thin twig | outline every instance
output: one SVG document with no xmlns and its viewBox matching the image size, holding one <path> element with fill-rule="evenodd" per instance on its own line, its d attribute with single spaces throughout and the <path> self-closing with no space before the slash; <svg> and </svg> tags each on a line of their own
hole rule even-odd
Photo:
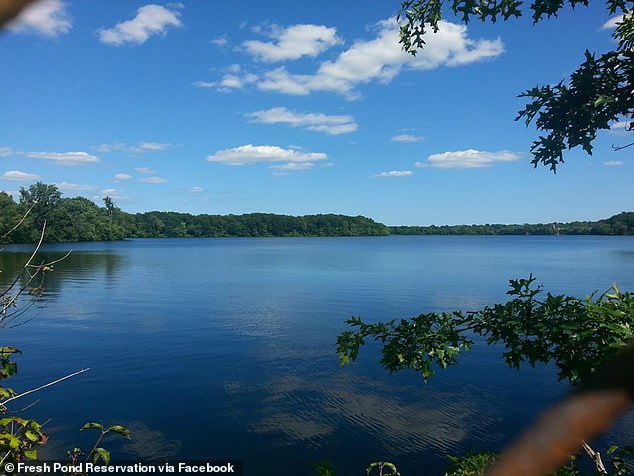
<svg viewBox="0 0 634 476">
<path fill-rule="evenodd" d="M 12 414 L 20 413 L 25 411 L 36 405 L 40 402 L 40 399 L 37 400 L 20 409 L 11 411 Z"/>
<path fill-rule="evenodd" d="M 46 227 L 46 219 L 43 224 L 41 233 L 40 238 L 31 256 L 27 261 L 23 267 L 22 272 L 18 274 L 12 283 L 6 289 L 2 294 L 2 297 L 15 287 L 20 278 L 29 266 L 35 257 L 41 246 L 43 241 Z M 21 287 L 17 294 L 11 298 L 5 307 L 9 307 L 11 305 L 16 301 L 18 296 L 24 291 L 33 278 L 32 275 L 26 286 Z"/>
<path fill-rule="evenodd" d="M 22 217 L 20 221 L 11 229 L 3 235 L 2 236 L 1 238 L 5 238 L 14 231 L 22 224 L 33 208 L 37 203 L 38 202 L 34 202 L 31 206 L 25 213 Z"/>
<path fill-rule="evenodd" d="M 612 147 L 614 151 L 618 151 L 629 147 L 633 145 L 634 145 L 634 142 L 633 142 L 623 146 L 618 146 L 612 145 Z"/>
<path fill-rule="evenodd" d="M 14 396 L 8 399 L 1 403 L 4 407 L 9 402 L 38 391 L 56 384 L 60 382 L 78 375 L 90 370 L 90 368 L 86 368 L 78 371 L 65 376 L 36 388 L 27 391 L 20 394 Z"/>
</svg>

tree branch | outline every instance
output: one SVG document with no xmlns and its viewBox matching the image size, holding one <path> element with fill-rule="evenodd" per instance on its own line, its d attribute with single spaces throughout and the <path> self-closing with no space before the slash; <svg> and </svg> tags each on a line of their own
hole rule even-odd
<svg viewBox="0 0 634 476">
<path fill-rule="evenodd" d="M 5 406 L 9 402 L 38 391 L 48 387 L 52 386 L 65 380 L 86 372 L 90 370 L 90 368 L 85 368 L 70 374 L 36 388 L 26 391 L 20 394 L 14 396 L 0 403 L 0 405 Z"/>
</svg>

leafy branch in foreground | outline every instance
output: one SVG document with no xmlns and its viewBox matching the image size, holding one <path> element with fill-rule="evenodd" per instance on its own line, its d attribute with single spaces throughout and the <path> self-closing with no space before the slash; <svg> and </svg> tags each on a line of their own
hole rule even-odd
<svg viewBox="0 0 634 476">
<path fill-rule="evenodd" d="M 8 387 L 0 385 L 0 415 L 7 415 L 0 419 L 0 464 L 25 460 L 36 460 L 38 456 L 37 448 L 47 443 L 48 437 L 44 432 L 41 424 L 33 420 L 14 416 L 17 412 L 8 408 L 7 404 L 21 398 L 57 384 L 90 370 L 86 368 L 69 374 L 32 389 L 19 393 Z M 40 236 L 34 250 L 15 277 L 0 289 L 0 328 L 13 327 L 20 325 L 13 322 L 24 314 L 35 301 L 30 300 L 25 307 L 23 300 L 25 296 L 39 297 L 43 294 L 46 275 L 53 271 L 53 266 L 67 257 L 70 253 L 57 260 L 36 262 L 38 254 L 44 240 L 47 221 L 43 220 Z M 87 423 L 81 429 L 99 429 L 101 433 L 86 459 L 96 463 L 100 459 L 107 465 L 110 460 L 110 452 L 99 445 L 104 436 L 110 432 L 129 438 L 130 432 L 122 425 L 115 425 L 105 429 L 99 423 Z M 11 358 L 21 351 L 13 346 L 2 346 L 0 350 L 0 382 L 17 374 L 17 365 Z M 25 213 L 20 221 L 0 238 L 5 238 L 20 227 L 37 202 L 32 205 Z M 69 455 L 73 461 L 82 454 L 80 449 L 76 448 Z M 29 404 L 19 412 L 29 408 L 34 404 Z"/>
<path fill-rule="evenodd" d="M 555 85 L 537 86 L 524 92 L 520 96 L 531 100 L 515 119 L 524 119 L 528 126 L 534 119 L 537 130 L 546 131 L 532 144 L 533 165 L 543 164 L 555 172 L 558 164 L 563 162 L 563 150 L 581 146 L 587 154 L 592 155 L 592 144 L 599 130 L 607 130 L 617 121 L 625 121 L 627 131 L 634 129 L 634 98 L 632 94 L 634 65 L 634 2 L 630 0 L 607 0 L 606 13 L 616 19 L 616 28 L 612 35 L 616 43 L 615 49 L 597 57 L 586 50 L 584 61 L 566 82 L 562 81 Z M 404 50 L 414 55 L 425 46 L 425 35 L 438 32 L 446 10 L 450 10 L 465 26 L 473 18 L 494 23 L 499 19 L 505 20 L 522 16 L 526 4 L 519 0 L 493 0 L 489 1 L 461 0 L 446 1 L 450 9 L 445 8 L 445 0 L 403 0 L 397 19 L 400 23 L 400 42 Z M 589 0 L 534 0 L 529 4 L 534 25 L 546 18 L 556 17 L 564 7 L 589 6 Z"/>
<path fill-rule="evenodd" d="M 96 463 L 101 459 L 105 465 L 108 465 L 110 461 L 110 452 L 106 449 L 99 446 L 102 440 L 108 433 L 117 434 L 127 439 L 130 439 L 130 431 L 126 428 L 120 425 L 115 425 L 105 428 L 100 423 L 92 422 L 82 425 L 81 431 L 85 430 L 94 429 L 101 432 L 92 448 L 88 453 L 85 462 L 91 461 L 92 463 Z M 67 453 L 74 465 L 83 454 L 80 448 L 74 448 L 72 452 L 70 451 Z"/>
<path fill-rule="evenodd" d="M 616 286 L 600 295 L 593 294 L 585 299 L 548 293 L 542 298 L 542 287 L 534 285 L 535 279 L 532 275 L 525 279 L 510 280 L 509 294 L 513 299 L 505 303 L 485 307 L 479 311 L 423 314 L 413 318 L 368 324 L 358 317 L 352 317 L 346 322 L 355 329 L 342 332 L 337 339 L 337 349 L 342 365 L 357 359 L 361 347 L 369 338 L 382 344 L 381 364 L 390 372 L 409 368 L 420 372 L 425 380 L 433 376 L 437 368 L 445 368 L 456 363 L 459 355 L 473 345 L 472 335 L 476 334 L 485 337 L 487 344 L 502 344 L 505 349 L 503 357 L 507 365 L 518 369 L 524 361 L 532 366 L 539 362 L 552 362 L 557 366 L 559 379 L 577 384 L 581 378 L 593 374 L 599 364 L 634 338 L 634 297 L 630 292 L 620 292 Z"/>
</svg>

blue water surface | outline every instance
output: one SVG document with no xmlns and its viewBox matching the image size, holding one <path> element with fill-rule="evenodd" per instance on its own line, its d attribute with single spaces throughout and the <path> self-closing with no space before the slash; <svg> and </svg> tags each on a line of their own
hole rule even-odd
<svg viewBox="0 0 634 476">
<path fill-rule="evenodd" d="M 423 312 L 474 309 L 507 299 L 508 279 L 535 275 L 548 291 L 579 296 L 609 288 L 615 282 L 623 289 L 634 289 L 634 237 L 514 236 L 391 236 L 343 238 L 152 239 L 104 243 L 59 244 L 45 247 L 44 258 L 53 258 L 72 248 L 72 254 L 48 278 L 46 295 L 24 316 L 33 320 L 3 332 L 4 343 L 20 347 L 19 376 L 11 384 L 20 392 L 85 367 L 91 371 L 38 393 L 25 403 L 41 398 L 28 415 L 46 423 L 51 436 L 44 455 L 59 458 L 76 445 L 89 449 L 92 435 L 77 431 L 87 421 L 126 425 L 134 433 L 131 441 L 106 440 L 115 458 L 150 461 L 234 458 L 242 460 L 247 475 L 312 474 L 310 462 L 330 460 L 342 475 L 362 474 L 369 461 L 394 461 L 403 475 L 444 474 L 449 455 L 482 450 L 499 450 L 546 406 L 565 394 L 568 387 L 557 382 L 555 369 L 546 365 L 514 371 L 504 366 L 500 348 L 478 345 L 456 365 L 424 384 L 420 376 L 409 371 L 390 376 L 380 365 L 376 346 L 368 345 L 354 365 L 339 367 L 334 344 L 348 317 L 356 314 L 370 321 L 409 317 Z M 3 280 L 27 256 L 25 247 L 7 247 L 0 256 Z M 605 440 L 632 443 L 634 420 L 631 411 Z"/>
</svg>

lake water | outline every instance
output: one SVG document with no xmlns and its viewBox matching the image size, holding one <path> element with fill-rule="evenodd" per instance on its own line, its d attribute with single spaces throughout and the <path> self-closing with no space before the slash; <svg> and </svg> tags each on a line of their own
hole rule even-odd
<svg viewBox="0 0 634 476">
<path fill-rule="evenodd" d="M 383 460 L 394 461 L 403 475 L 444 474 L 448 456 L 471 450 L 498 450 L 548 404 L 563 396 L 568 386 L 557 383 L 554 368 L 542 366 L 514 371 L 503 366 L 500 349 L 477 345 L 457 365 L 424 384 L 417 374 L 406 372 L 390 376 L 379 366 L 376 346 L 366 346 L 356 364 L 339 368 L 334 343 L 350 315 L 359 315 L 370 321 L 407 317 L 431 311 L 476 309 L 506 299 L 508 279 L 535 275 L 548 291 L 581 295 L 608 288 L 616 281 L 622 289 L 634 289 L 634 237 L 576 237 L 392 236 L 367 238 L 153 239 L 106 243 L 63 244 L 46 247 L 47 258 L 72 248 L 73 252 L 49 277 L 46 296 L 28 316 L 34 318 L 23 326 L 3 331 L 3 344 L 20 347 L 19 376 L 10 383 L 19 392 L 88 366 L 90 371 L 39 393 L 40 403 L 28 411 L 30 416 L 46 423 L 50 438 L 45 455 L 61 458 L 74 446 L 89 448 L 90 436 L 77 430 L 87 420 L 128 426 L 134 435 L 130 443 L 113 439 L 104 442 L 116 459 L 185 460 L 230 458 L 243 460 L 246 475 L 312 474 L 310 462 L 331 460 L 342 475 L 362 474 L 368 462 Z M 25 248 L 7 246 L 0 257 L 3 280 L 26 257 Z M 634 436 L 634 418 L 631 411 L 605 440 L 631 444 Z"/>
</svg>

